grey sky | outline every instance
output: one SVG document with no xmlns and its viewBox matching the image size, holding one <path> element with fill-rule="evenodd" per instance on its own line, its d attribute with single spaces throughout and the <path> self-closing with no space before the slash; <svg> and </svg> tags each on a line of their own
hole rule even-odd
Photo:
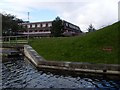
<svg viewBox="0 0 120 90">
<path fill-rule="evenodd" d="M 38 16 L 36 17 L 40 16 L 39 11 L 40 10 L 46 10 L 46 13 L 48 9 L 49 10 L 53 12 L 57 15 L 61 17 L 63 19 L 71 22 L 77 25 L 81 28 L 82 31 L 86 31 L 86 28 L 87 30 L 89 24 L 93 24 L 95 27 L 96 28 L 102 28 L 100 27 L 105 26 L 113 23 L 118 21 L 118 1 L 120 0 L 59 0 L 39 0 L 1 0 L 0 3 L 0 11 L 2 12 L 6 11 L 5 12 L 13 14 L 22 19 L 28 18 L 27 17 L 26 13 L 27 11 L 31 12 L 32 13 L 31 15 L 30 17 L 32 21 L 36 21 L 34 14 L 34 12 L 33 14 L 32 11 L 36 12 L 35 14 L 37 14 Z M 48 12 L 48 17 L 50 17 L 49 13 Z M 38 12 L 38 14 L 36 13 Z"/>
</svg>

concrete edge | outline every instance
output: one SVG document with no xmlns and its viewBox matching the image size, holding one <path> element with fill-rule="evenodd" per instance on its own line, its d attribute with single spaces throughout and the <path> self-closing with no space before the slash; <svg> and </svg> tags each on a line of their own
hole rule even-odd
<svg viewBox="0 0 120 90">
<path fill-rule="evenodd" d="M 28 45 L 24 45 L 24 53 L 25 55 L 37 68 L 42 69 L 46 69 L 61 70 L 73 71 L 80 72 L 91 73 L 106 74 L 116 75 L 120 75 L 120 65 L 114 64 L 93 64 L 89 63 L 75 62 L 65 62 L 61 61 L 63 62 L 59 61 L 47 61 L 36 52 L 32 47 Z"/>
</svg>

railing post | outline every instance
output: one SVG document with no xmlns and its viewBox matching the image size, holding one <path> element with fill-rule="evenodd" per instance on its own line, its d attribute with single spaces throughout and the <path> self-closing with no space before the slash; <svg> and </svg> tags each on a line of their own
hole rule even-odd
<svg viewBox="0 0 120 90">
<path fill-rule="evenodd" d="M 15 40 L 17 44 L 17 36 L 15 36 Z"/>
<path fill-rule="evenodd" d="M 9 43 L 11 43 L 10 40 L 10 36 L 8 37 L 9 39 Z"/>
<path fill-rule="evenodd" d="M 4 39 L 0 42 L 4 43 L 8 43 L 6 44 L 13 43 L 17 43 L 15 44 L 22 43 L 28 43 L 27 36 L 6 36 L 1 38 Z M 19 39 L 20 39 L 20 40 L 19 41 Z M 11 41 L 12 40 L 14 41 Z"/>
</svg>

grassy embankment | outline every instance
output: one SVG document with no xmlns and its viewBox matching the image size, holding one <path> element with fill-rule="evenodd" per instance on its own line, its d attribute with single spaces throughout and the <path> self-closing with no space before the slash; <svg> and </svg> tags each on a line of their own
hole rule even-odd
<svg viewBox="0 0 120 90">
<path fill-rule="evenodd" d="M 119 50 L 118 43 L 118 25 L 120 25 L 120 22 L 119 22 L 101 29 L 97 31 L 91 33 L 87 33 L 87 34 L 83 36 L 71 37 L 67 37 L 53 38 L 49 38 L 33 39 L 29 42 L 32 47 L 42 56 L 47 60 L 65 61 L 83 62 L 100 63 L 116 64 L 120 63 L 118 60 L 118 48 Z"/>
</svg>

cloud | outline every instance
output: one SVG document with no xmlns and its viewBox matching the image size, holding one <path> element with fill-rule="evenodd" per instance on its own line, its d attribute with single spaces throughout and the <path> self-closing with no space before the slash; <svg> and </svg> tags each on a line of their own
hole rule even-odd
<svg viewBox="0 0 120 90">
<path fill-rule="evenodd" d="M 117 11 L 118 11 L 117 9 L 117 5 L 118 1 L 116 0 L 117 1 L 111 0 L 106 0 L 106 3 L 105 0 L 102 0 L 98 2 L 96 1 L 87 3 L 82 6 L 79 7 L 75 9 L 75 7 L 73 11 L 72 12 L 72 9 L 70 13 L 68 9 L 68 11 L 66 10 L 65 12 L 65 9 L 61 15 L 64 19 L 65 18 L 70 21 L 73 22 L 81 27 L 83 31 L 87 30 L 85 29 L 89 27 L 87 26 L 92 23 L 97 29 L 104 25 L 108 25 L 113 23 L 117 21 L 117 14 L 118 16 Z M 78 4 L 81 2 L 77 3 Z"/>
<path fill-rule="evenodd" d="M 51 0 L 32 0 L 1 0 L 0 7 L 1 8 L 0 10 L 1 12 L 6 11 L 8 13 L 10 13 L 16 15 L 18 17 L 23 19 L 23 20 L 27 18 L 27 13 L 28 11 L 32 13 L 33 11 L 36 12 L 40 10 L 50 10 L 54 12 L 63 19 L 71 22 L 79 26 L 81 26 L 80 27 L 82 31 L 86 31 L 86 28 L 87 30 L 89 24 L 93 24 L 96 29 L 97 27 L 97 29 L 104 25 L 108 25 L 113 23 L 117 21 L 118 17 L 118 2 L 119 0 L 85 0 Z M 32 14 L 33 16 L 30 17 L 34 17 L 34 15 Z M 49 16 L 49 13 L 48 14 Z"/>
</svg>

